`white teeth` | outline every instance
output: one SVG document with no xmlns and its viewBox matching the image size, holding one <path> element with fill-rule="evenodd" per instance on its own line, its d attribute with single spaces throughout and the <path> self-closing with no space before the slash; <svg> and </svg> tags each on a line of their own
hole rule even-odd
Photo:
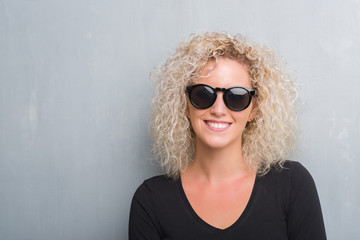
<svg viewBox="0 0 360 240">
<path fill-rule="evenodd" d="M 216 123 L 208 121 L 206 121 L 206 124 L 211 127 L 213 128 L 222 129 L 227 127 L 231 124 L 227 123 Z"/>
</svg>

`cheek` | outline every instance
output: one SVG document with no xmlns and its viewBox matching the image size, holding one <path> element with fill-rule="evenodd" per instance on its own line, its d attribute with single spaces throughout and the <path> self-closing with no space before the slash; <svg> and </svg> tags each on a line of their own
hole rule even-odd
<svg viewBox="0 0 360 240">
<path fill-rule="evenodd" d="M 198 122 L 199 118 L 198 114 L 196 114 L 196 112 L 189 110 L 188 113 L 188 117 L 192 126 L 196 124 Z"/>
<path fill-rule="evenodd" d="M 246 109 L 246 112 L 240 112 L 233 116 L 234 119 L 236 119 L 236 121 L 239 125 L 239 127 L 243 129 L 245 128 L 247 123 L 250 121 L 251 121 L 252 115 L 251 116 L 251 111 L 247 111 Z"/>
<path fill-rule="evenodd" d="M 188 108 L 188 116 L 191 126 L 195 132 L 201 127 L 202 123 L 202 114 L 201 110 L 193 110 L 195 109 L 191 108 L 192 107 Z"/>
</svg>

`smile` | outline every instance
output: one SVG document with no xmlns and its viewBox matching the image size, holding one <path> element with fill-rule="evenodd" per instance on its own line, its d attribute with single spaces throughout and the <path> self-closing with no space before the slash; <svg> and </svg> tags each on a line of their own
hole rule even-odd
<svg viewBox="0 0 360 240">
<path fill-rule="evenodd" d="M 230 123 L 222 122 L 206 121 L 205 120 L 206 125 L 213 129 L 218 130 L 223 130 L 227 129 L 230 125 Z"/>
</svg>

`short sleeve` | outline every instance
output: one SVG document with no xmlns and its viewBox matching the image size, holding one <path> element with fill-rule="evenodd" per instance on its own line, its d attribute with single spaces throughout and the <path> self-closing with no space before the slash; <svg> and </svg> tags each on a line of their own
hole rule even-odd
<svg viewBox="0 0 360 240">
<path fill-rule="evenodd" d="M 146 183 L 142 183 L 136 191 L 132 200 L 130 211 L 129 224 L 129 240 L 160 240 L 159 227 L 158 227 L 156 215 L 153 202 L 151 196 L 150 190 L 146 187 Z"/>
<path fill-rule="evenodd" d="M 326 240 L 326 236 L 322 213 L 319 199 L 315 184 L 313 179 L 309 172 L 299 163 L 295 163 L 291 166 L 290 173 L 290 191 L 288 203 L 287 218 L 287 231 L 289 240 Z"/>
</svg>

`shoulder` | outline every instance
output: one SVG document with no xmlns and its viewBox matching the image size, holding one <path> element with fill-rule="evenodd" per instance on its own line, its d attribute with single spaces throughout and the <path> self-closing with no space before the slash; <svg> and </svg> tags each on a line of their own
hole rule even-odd
<svg viewBox="0 0 360 240">
<path fill-rule="evenodd" d="M 312 194 L 316 192 L 316 189 L 314 181 L 311 175 L 307 169 L 300 163 L 296 161 L 286 160 L 281 168 L 273 168 L 266 174 L 262 176 L 259 176 L 260 185 L 275 194 L 278 194 L 288 199 L 293 199 L 297 197 L 301 192 L 306 193 Z"/>
<path fill-rule="evenodd" d="M 143 200 L 156 197 L 155 198 L 160 195 L 160 196 L 165 193 L 169 193 L 169 192 L 173 191 L 177 184 L 177 181 L 164 175 L 159 175 L 147 179 L 143 181 L 143 182 L 137 189 L 134 195 L 134 199 Z"/>
<path fill-rule="evenodd" d="M 314 181 L 309 171 L 300 163 L 296 161 L 292 161 L 288 160 L 283 164 L 282 174 L 285 175 L 291 181 L 292 185 L 301 185 L 308 184 L 313 185 Z"/>
<path fill-rule="evenodd" d="M 178 186 L 178 180 L 175 180 L 164 175 L 159 175 L 145 180 L 137 189 L 133 197 L 131 205 L 131 213 L 134 217 L 136 215 L 143 216 L 145 215 L 152 219 L 155 225 L 159 225 L 158 221 L 170 211 L 174 208 L 174 205 L 177 210 L 181 204 L 179 202 L 180 196 Z"/>
<path fill-rule="evenodd" d="M 159 218 L 160 211 L 165 194 L 162 195 L 157 192 L 161 191 L 165 191 L 163 189 L 169 188 L 169 185 L 171 185 L 171 180 L 163 175 L 159 175 L 148 179 L 143 182 L 137 189 L 133 197 L 131 204 L 130 212 L 129 229 L 129 233 L 130 239 L 144 239 L 145 236 L 147 240 L 148 239 L 160 239 L 159 237 L 162 233 L 161 226 Z M 161 199 L 160 197 L 164 197 Z"/>
<path fill-rule="evenodd" d="M 298 193 L 301 191 L 315 193 L 316 191 L 315 183 L 313 178 L 310 173 L 301 163 L 294 161 L 288 161 L 286 162 L 285 162 L 283 171 L 287 173 L 290 186 L 290 187 Z"/>
<path fill-rule="evenodd" d="M 286 160 L 282 166 L 281 168 L 272 168 L 268 174 L 265 175 L 269 175 L 273 177 L 285 179 L 290 180 L 295 180 L 295 181 L 307 179 L 312 179 L 312 177 L 308 170 L 299 162 L 290 160 Z"/>
<path fill-rule="evenodd" d="M 297 172 L 301 172 L 303 173 L 308 171 L 306 169 L 300 162 L 291 160 L 286 160 L 283 165 L 284 170 L 285 169 L 289 169 L 290 171 Z"/>
<path fill-rule="evenodd" d="M 147 179 L 138 187 L 141 188 L 146 188 L 151 191 L 156 191 L 157 189 L 170 188 L 176 185 L 177 181 L 165 175 L 159 175 Z"/>
<path fill-rule="evenodd" d="M 147 185 L 151 186 L 158 185 L 164 185 L 175 183 L 173 182 L 177 181 L 165 175 L 156 175 L 158 176 L 154 176 L 145 180 L 144 179 L 144 184 Z"/>
<path fill-rule="evenodd" d="M 316 187 L 313 178 L 307 169 L 300 163 L 296 161 L 286 161 L 281 169 L 271 170 L 267 175 L 266 181 L 269 187 L 273 188 L 275 192 L 280 192 L 283 197 L 285 197 L 287 205 L 289 209 L 300 202 L 306 199 L 317 199 L 318 197 Z"/>
</svg>

